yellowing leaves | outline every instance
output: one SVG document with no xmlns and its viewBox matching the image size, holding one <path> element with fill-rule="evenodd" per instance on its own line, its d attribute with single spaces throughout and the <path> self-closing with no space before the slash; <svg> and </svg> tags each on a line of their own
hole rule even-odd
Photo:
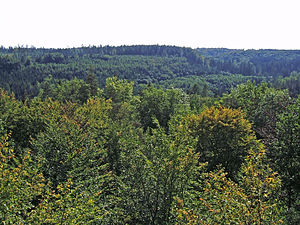
<svg viewBox="0 0 300 225">
<path fill-rule="evenodd" d="M 219 165 L 223 166 L 229 177 L 233 179 L 236 177 L 244 158 L 251 146 L 255 145 L 257 141 L 251 128 L 250 122 L 246 120 L 243 112 L 239 109 L 233 109 L 224 107 L 220 105 L 208 108 L 198 115 L 189 115 L 182 121 L 181 126 L 186 126 L 191 136 L 197 139 L 198 144 L 196 150 L 200 155 L 200 162 L 208 162 L 208 170 L 214 170 Z"/>
</svg>

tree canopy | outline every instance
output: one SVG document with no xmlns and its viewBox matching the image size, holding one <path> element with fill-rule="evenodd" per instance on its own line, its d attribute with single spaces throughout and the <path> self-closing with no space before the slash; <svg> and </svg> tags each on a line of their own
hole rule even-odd
<svg viewBox="0 0 300 225">
<path fill-rule="evenodd" d="M 297 84 L 299 51 L 203 49 L 194 49 L 171 46 L 142 46 L 107 46 L 66 49 L 0 48 L 0 55 L 0 117 L 0 221 L 4 224 L 257 224 L 299 224 L 299 182 L 300 98 Z M 280 61 L 290 65 L 284 68 Z"/>
</svg>

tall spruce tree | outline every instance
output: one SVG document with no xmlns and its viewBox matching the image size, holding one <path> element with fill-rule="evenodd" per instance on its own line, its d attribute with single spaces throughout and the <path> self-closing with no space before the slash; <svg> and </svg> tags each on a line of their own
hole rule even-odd
<svg viewBox="0 0 300 225">
<path fill-rule="evenodd" d="M 91 67 L 88 71 L 86 78 L 86 80 L 85 80 L 88 86 L 90 91 L 90 95 L 93 96 L 94 96 L 98 93 L 97 92 L 99 85 L 98 79 L 94 71 L 94 68 Z"/>
</svg>

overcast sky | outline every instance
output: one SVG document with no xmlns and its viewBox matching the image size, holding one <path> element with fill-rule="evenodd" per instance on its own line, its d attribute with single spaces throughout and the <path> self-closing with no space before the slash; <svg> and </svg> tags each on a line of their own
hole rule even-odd
<svg viewBox="0 0 300 225">
<path fill-rule="evenodd" d="M 195 48 L 200 47 L 220 47 L 246 49 L 272 48 L 277 49 L 300 49 L 300 0 L 159 0 L 0 0 L 0 44 L 6 47 L 11 46 L 24 45 L 39 47 L 51 47 L 60 48 L 93 45 L 122 45 L 145 44 L 159 44 L 183 46 Z"/>
</svg>

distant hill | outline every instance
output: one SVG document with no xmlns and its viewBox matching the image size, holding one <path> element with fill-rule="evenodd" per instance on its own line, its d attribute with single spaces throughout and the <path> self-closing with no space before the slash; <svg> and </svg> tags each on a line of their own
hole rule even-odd
<svg viewBox="0 0 300 225">
<path fill-rule="evenodd" d="M 207 84 L 215 94 L 219 94 L 228 91 L 231 87 L 248 79 L 260 81 L 264 79 L 268 80 L 273 79 L 279 76 L 287 76 L 293 71 L 300 71 L 300 50 L 236 50 L 212 48 L 211 49 L 203 48 L 196 49 L 171 46 L 149 45 L 136 45 L 132 46 L 94 46 L 75 48 L 60 49 L 28 48 L 21 47 L 15 48 L 0 48 L 0 86 L 15 93 L 17 97 L 22 98 L 26 96 L 30 97 L 35 96 L 38 92 L 37 84 L 50 75 L 57 79 L 71 79 L 75 77 L 85 79 L 88 70 L 92 69 L 97 76 L 100 86 L 103 87 L 106 78 L 115 75 L 122 78 L 134 81 L 137 86 L 150 83 L 158 85 L 179 87 L 188 90 L 193 85 L 193 81 L 197 81 L 199 85 Z M 237 74 L 232 77 L 231 74 Z"/>
<path fill-rule="evenodd" d="M 210 57 L 218 62 L 218 70 L 223 70 L 232 73 L 240 73 L 244 75 L 250 75 L 248 74 L 257 75 L 270 76 L 274 77 L 279 76 L 288 76 L 291 72 L 300 70 L 300 50 L 275 50 L 271 49 L 251 50 L 241 50 L 221 48 L 198 48 L 197 51 L 202 55 L 206 57 Z"/>
</svg>

